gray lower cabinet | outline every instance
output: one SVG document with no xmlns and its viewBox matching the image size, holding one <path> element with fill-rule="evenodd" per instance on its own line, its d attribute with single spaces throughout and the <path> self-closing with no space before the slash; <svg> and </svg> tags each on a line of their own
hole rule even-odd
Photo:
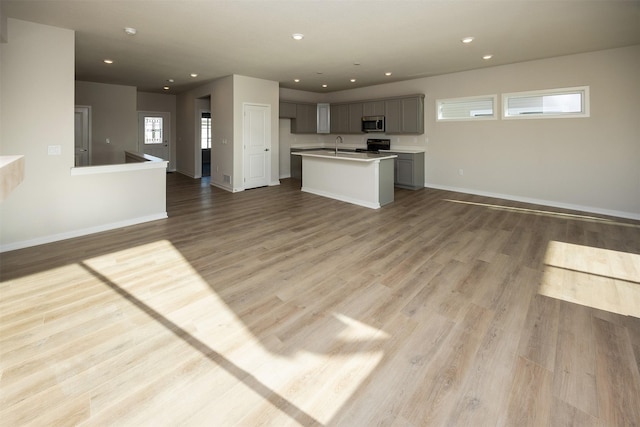
<svg viewBox="0 0 640 427">
<path fill-rule="evenodd" d="M 291 178 L 302 180 L 302 157 L 298 155 L 290 154 L 290 170 Z M 303 149 L 297 149 L 291 148 L 290 153 L 304 151 Z"/>
<path fill-rule="evenodd" d="M 403 153 L 391 152 L 391 154 L 396 154 L 398 157 L 394 159 L 395 161 L 395 172 L 394 185 L 401 188 L 416 190 L 424 187 L 424 153 Z"/>
</svg>

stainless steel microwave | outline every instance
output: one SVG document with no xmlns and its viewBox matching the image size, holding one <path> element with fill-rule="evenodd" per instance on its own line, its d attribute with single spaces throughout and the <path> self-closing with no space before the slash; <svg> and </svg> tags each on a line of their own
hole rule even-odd
<svg viewBox="0 0 640 427">
<path fill-rule="evenodd" d="M 385 116 L 363 116 L 362 119 L 362 132 L 385 132 Z"/>
</svg>

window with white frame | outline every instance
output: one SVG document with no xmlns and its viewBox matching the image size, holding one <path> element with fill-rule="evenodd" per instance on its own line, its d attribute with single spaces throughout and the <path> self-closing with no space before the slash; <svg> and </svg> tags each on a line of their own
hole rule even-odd
<svg viewBox="0 0 640 427">
<path fill-rule="evenodd" d="M 580 117 L 589 117 L 589 86 L 578 87 L 511 93 L 502 94 L 503 116 L 506 119 L 519 118 L 557 118 Z"/>
<path fill-rule="evenodd" d="M 443 121 L 479 120 L 486 119 L 496 119 L 496 111 L 497 95 L 487 95 L 485 96 L 468 97 L 462 98 L 442 99 L 436 100 L 437 121 Z"/>
</svg>

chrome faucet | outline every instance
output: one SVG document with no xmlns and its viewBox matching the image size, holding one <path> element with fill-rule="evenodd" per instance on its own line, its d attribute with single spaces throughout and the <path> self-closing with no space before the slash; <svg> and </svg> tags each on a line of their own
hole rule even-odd
<svg viewBox="0 0 640 427">
<path fill-rule="evenodd" d="M 338 142 L 343 143 L 343 140 L 341 136 L 337 136 L 335 142 L 335 154 L 337 157 L 338 150 L 337 146 Z"/>
</svg>

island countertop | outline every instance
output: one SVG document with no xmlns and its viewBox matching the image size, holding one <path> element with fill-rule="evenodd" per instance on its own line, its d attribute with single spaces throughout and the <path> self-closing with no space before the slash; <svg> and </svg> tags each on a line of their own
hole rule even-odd
<svg viewBox="0 0 640 427">
<path fill-rule="evenodd" d="M 297 152 L 293 152 L 290 154 L 294 155 L 332 159 L 336 159 L 363 162 L 372 162 L 377 160 L 392 159 L 398 156 L 394 154 L 387 154 L 367 152 L 354 152 L 338 151 L 336 155 L 335 150 L 326 149 L 321 150 L 303 151 Z"/>
</svg>

